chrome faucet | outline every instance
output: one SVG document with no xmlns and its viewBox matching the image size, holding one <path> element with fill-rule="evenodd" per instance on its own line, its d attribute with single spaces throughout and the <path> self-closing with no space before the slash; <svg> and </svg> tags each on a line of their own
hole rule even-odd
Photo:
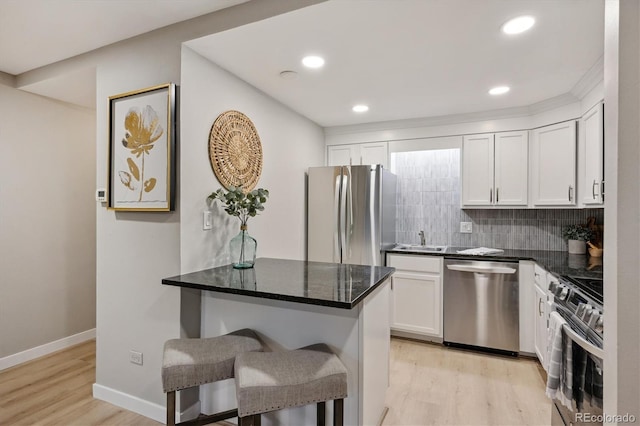
<svg viewBox="0 0 640 426">
<path fill-rule="evenodd" d="M 418 234 L 420 237 L 420 245 L 425 247 L 426 243 L 424 232 L 422 229 Z"/>
</svg>

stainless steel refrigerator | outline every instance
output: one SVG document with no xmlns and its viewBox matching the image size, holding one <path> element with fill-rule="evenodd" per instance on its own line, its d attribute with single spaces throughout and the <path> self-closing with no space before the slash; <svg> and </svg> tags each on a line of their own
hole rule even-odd
<svg viewBox="0 0 640 426">
<path fill-rule="evenodd" d="M 308 168 L 308 203 L 307 207 L 308 223 L 308 236 L 307 240 L 308 260 L 313 261 L 380 266 L 384 264 L 383 250 L 395 244 L 396 216 L 396 176 L 379 165 L 363 165 L 359 166 L 333 166 Z"/>
</svg>

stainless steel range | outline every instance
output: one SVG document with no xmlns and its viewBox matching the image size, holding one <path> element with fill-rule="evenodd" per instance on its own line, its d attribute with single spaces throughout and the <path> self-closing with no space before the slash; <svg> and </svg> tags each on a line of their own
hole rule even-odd
<svg viewBox="0 0 640 426">
<path fill-rule="evenodd" d="M 554 407 L 552 411 L 552 425 L 587 425 L 602 424 L 603 368 L 604 353 L 603 348 L 604 328 L 603 301 L 603 279 L 587 277 L 561 276 L 558 283 L 550 283 L 549 290 L 554 296 L 554 310 L 567 322 L 562 326 L 563 352 L 563 374 L 568 383 L 570 390 L 559 393 L 559 397 L 554 399 Z"/>
</svg>

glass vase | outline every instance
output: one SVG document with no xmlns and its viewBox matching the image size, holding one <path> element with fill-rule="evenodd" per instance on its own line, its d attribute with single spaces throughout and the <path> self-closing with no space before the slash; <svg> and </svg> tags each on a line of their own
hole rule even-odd
<svg viewBox="0 0 640 426">
<path fill-rule="evenodd" d="M 233 237 L 229 243 L 231 260 L 233 268 L 240 269 L 246 269 L 254 267 L 257 245 L 257 241 L 247 233 L 247 225 L 242 225 L 240 228 L 240 233 Z"/>
</svg>

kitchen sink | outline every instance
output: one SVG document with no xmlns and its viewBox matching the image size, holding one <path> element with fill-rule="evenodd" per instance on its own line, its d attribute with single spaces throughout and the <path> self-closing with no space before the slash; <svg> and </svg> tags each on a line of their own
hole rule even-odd
<svg viewBox="0 0 640 426">
<path fill-rule="evenodd" d="M 408 244 L 398 244 L 393 248 L 396 250 L 416 251 L 420 252 L 441 253 L 445 252 L 447 250 L 447 246 L 430 245 Z"/>
</svg>

